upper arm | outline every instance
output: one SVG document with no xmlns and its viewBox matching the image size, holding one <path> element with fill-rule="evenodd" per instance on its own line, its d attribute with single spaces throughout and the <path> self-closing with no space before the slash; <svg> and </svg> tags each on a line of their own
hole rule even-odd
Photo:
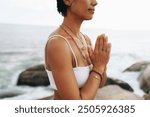
<svg viewBox="0 0 150 117">
<path fill-rule="evenodd" d="M 57 91 L 59 95 L 62 99 L 80 99 L 80 94 L 76 79 L 73 70 L 72 65 L 72 61 L 70 49 L 65 40 L 57 38 L 56 38 L 49 41 L 47 47 L 47 53 L 48 63 L 50 63 L 51 70 L 54 78 L 55 83 L 57 87 Z"/>
</svg>

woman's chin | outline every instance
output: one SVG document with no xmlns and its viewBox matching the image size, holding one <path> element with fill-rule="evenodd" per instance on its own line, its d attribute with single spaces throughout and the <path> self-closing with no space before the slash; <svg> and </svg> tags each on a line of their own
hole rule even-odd
<svg viewBox="0 0 150 117">
<path fill-rule="evenodd" d="M 92 20 L 93 18 L 93 16 L 89 17 L 88 17 L 84 20 Z"/>
</svg>

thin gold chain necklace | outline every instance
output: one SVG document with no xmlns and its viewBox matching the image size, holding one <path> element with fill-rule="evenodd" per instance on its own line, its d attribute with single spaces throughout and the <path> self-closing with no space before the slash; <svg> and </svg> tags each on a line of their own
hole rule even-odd
<svg viewBox="0 0 150 117">
<path fill-rule="evenodd" d="M 73 40 L 80 52 L 82 56 L 84 61 L 86 64 L 90 64 L 91 63 L 89 57 L 89 55 L 87 51 L 87 47 L 84 36 L 82 34 L 82 38 L 81 39 L 75 35 L 71 29 L 67 26 L 63 24 L 63 25 L 60 26 Z"/>
</svg>

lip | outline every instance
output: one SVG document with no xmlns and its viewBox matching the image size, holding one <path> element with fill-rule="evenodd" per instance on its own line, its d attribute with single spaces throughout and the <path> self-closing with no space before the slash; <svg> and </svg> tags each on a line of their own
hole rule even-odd
<svg viewBox="0 0 150 117">
<path fill-rule="evenodd" d="M 94 14 L 95 10 L 96 9 L 88 9 L 88 10 L 90 13 Z"/>
</svg>

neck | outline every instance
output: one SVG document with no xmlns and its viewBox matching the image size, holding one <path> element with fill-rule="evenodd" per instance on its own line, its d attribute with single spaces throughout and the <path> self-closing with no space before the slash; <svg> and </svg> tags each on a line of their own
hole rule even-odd
<svg viewBox="0 0 150 117">
<path fill-rule="evenodd" d="M 62 24 L 63 25 L 64 25 L 70 28 L 73 33 L 77 36 L 81 35 L 80 34 L 80 28 L 83 21 L 84 20 L 81 20 L 78 18 L 74 16 L 72 16 L 68 14 L 67 14 L 66 18 L 65 16 Z"/>
</svg>

